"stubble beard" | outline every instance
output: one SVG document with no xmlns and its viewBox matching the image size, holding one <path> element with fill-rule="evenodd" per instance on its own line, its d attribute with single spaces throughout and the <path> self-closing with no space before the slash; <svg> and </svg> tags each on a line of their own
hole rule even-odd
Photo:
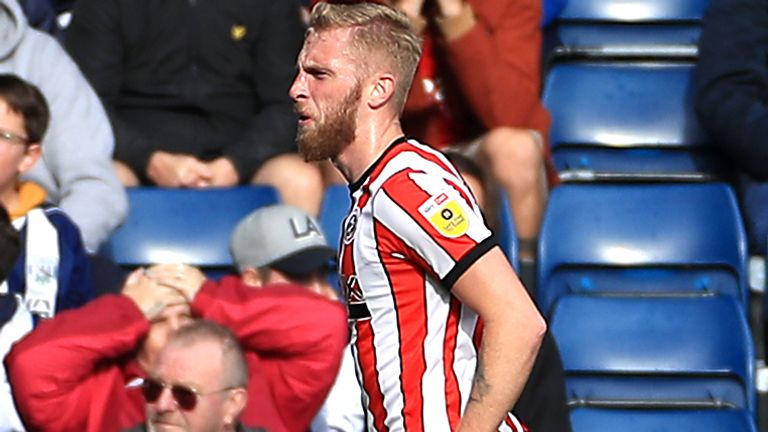
<svg viewBox="0 0 768 432">
<path fill-rule="evenodd" d="M 362 91 L 361 85 L 357 84 L 341 101 L 338 105 L 331 109 L 323 122 L 317 124 L 313 127 L 299 127 L 297 135 L 297 142 L 299 151 L 307 161 L 319 161 L 336 158 L 355 140 L 356 136 L 357 115 L 358 111 L 357 106 L 360 100 Z"/>
</svg>

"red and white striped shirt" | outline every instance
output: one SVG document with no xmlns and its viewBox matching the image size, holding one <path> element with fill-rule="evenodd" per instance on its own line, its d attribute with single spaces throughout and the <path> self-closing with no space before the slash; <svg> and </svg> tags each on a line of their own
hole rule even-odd
<svg viewBox="0 0 768 432">
<path fill-rule="evenodd" d="M 456 431 L 469 397 L 476 368 L 477 348 L 481 332 L 477 314 L 460 303 L 449 290 L 467 268 L 496 244 L 471 193 L 457 171 L 438 151 L 412 140 L 401 138 L 393 143 L 359 180 L 351 185 L 352 207 L 344 222 L 340 251 L 340 276 L 348 304 L 352 331 L 352 346 L 363 391 L 369 429 L 377 431 Z M 523 431 L 522 427 L 512 415 L 500 426 L 499 431 Z"/>
</svg>

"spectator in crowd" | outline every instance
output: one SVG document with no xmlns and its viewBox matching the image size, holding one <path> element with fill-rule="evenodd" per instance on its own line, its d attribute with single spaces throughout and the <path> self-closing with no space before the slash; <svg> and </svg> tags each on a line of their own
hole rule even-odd
<svg viewBox="0 0 768 432">
<path fill-rule="evenodd" d="M 512 207 L 520 242 L 520 256 L 526 260 L 535 257 L 537 235 L 548 193 L 547 167 L 550 163 L 547 141 L 549 117 L 540 101 L 540 72 L 542 4 L 540 0 L 497 0 L 491 1 L 461 0 L 390 0 L 393 4 L 407 15 L 415 32 L 422 37 L 422 55 L 402 116 L 403 130 L 408 134 L 441 149 L 451 148 L 481 160 L 483 165 L 489 167 L 495 179 L 507 194 Z"/>
<path fill-rule="evenodd" d="M 245 283 L 256 288 L 271 284 L 286 283 L 302 286 L 333 301 L 339 301 L 337 291 L 332 288 L 328 280 L 329 265 L 335 258 L 336 251 L 328 246 L 324 233 L 316 220 L 300 209 L 285 205 L 275 205 L 257 209 L 241 221 L 234 230 L 231 239 L 231 252 L 235 263 Z M 360 389 L 354 369 L 354 362 L 349 348 L 346 348 L 337 379 L 322 408 L 311 424 L 311 432 L 328 432 L 332 431 L 361 432 L 366 429 Z"/>
<path fill-rule="evenodd" d="M 71 59 L 51 36 L 29 27 L 17 0 L 0 0 L 0 73 L 13 73 L 39 88 L 46 98 L 51 110 L 51 123 L 42 147 L 42 163 L 35 164 L 25 175 L 26 179 L 34 181 L 45 189 L 49 200 L 58 205 L 79 227 L 87 249 L 93 253 L 127 214 L 127 202 L 125 193 L 113 171 L 111 161 L 114 141 L 107 117 L 96 95 Z"/>
<path fill-rule="evenodd" d="M 16 262 L 20 247 L 19 233 L 11 224 L 10 218 L 4 206 L 0 203 L 0 282 L 5 281 L 8 275 Z"/>
<path fill-rule="evenodd" d="M 171 335 L 159 354 L 142 386 L 142 392 L 147 404 L 147 425 L 142 425 L 130 431 L 157 431 L 172 428 L 193 431 L 225 432 L 250 430 L 239 424 L 239 418 L 247 403 L 248 367 L 244 354 L 235 336 L 225 327 L 208 320 L 196 320 Z"/>
<path fill-rule="evenodd" d="M 738 182 L 745 217 L 751 252 L 761 254 L 768 252 L 768 171 L 768 146 L 764 144 L 768 133 L 768 64 L 765 59 L 768 52 L 768 2 L 764 0 L 712 0 L 705 15 L 699 47 L 699 56 L 695 74 L 696 96 L 696 109 L 703 126 L 740 174 Z"/>
<path fill-rule="evenodd" d="M 78 228 L 61 210 L 47 203 L 45 190 L 33 182 L 20 180 L 22 174 L 30 170 L 38 161 L 42 152 L 44 137 L 49 120 L 49 110 L 45 99 L 39 89 L 14 75 L 0 74 L 0 201 L 9 211 L 12 219 L 21 233 L 22 251 L 3 291 L 20 294 L 29 310 L 39 318 L 49 318 L 59 311 L 80 306 L 93 298 L 90 267 Z"/>
<path fill-rule="evenodd" d="M 23 305 L 13 294 L 3 293 L 0 297 L 0 324 L 3 328 L 0 332 L 0 352 L 4 356 L 8 351 L 13 343 L 32 329 L 32 320 Z M 0 284 L 4 281 L 15 264 L 21 245 L 18 232 L 12 225 L 8 213 L 0 203 Z M 5 369 L 2 362 L 0 362 L 0 430 L 23 430 L 23 426 L 16 411 L 10 390 Z"/>
<path fill-rule="evenodd" d="M 71 23 L 66 32 L 65 44 L 107 107 L 116 136 L 115 166 L 124 185 L 151 184 L 168 187 L 224 187 L 250 183 L 270 184 L 277 188 L 284 201 L 316 214 L 322 198 L 323 182 L 319 167 L 304 162 L 295 150 L 296 119 L 287 92 L 295 70 L 295 62 L 304 32 L 296 0 L 279 1 L 261 0 L 242 2 L 159 2 L 152 0 L 78 0 L 73 10 Z"/>
<path fill-rule="evenodd" d="M 551 333 L 547 332 L 544 336 L 541 347 L 534 363 L 533 368 L 526 384 L 513 410 L 514 414 L 521 420 L 533 431 L 569 432 L 571 428 L 569 413 L 565 392 L 565 377 L 561 357 L 556 343 Z M 495 191 L 493 182 L 475 161 L 459 153 L 451 152 L 446 154 L 447 159 L 454 164 L 475 197 L 480 208 L 484 209 L 487 221 L 491 212 L 497 211 L 485 207 L 494 201 L 487 198 Z"/>
<path fill-rule="evenodd" d="M 158 354 L 173 333 L 196 318 L 211 320 L 231 329 L 244 349 L 248 368 L 247 402 L 240 421 L 247 427 L 262 427 L 271 432 L 306 430 L 334 381 L 348 337 L 343 307 L 296 286 L 266 286 L 258 290 L 247 287 L 239 278 L 227 277 L 219 282 L 207 281 L 199 269 L 181 265 L 159 265 L 144 271 L 140 269 L 130 275 L 121 294 L 106 294 L 78 309 L 67 311 L 41 323 L 35 330 L 13 347 L 6 360 L 11 385 L 19 412 L 27 427 L 34 430 L 118 431 L 144 424 L 146 417 L 141 391 L 143 380 L 158 362 Z"/>
</svg>

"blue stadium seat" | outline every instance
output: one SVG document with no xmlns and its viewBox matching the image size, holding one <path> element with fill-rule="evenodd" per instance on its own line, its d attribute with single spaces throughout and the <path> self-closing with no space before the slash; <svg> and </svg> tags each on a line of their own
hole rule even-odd
<svg viewBox="0 0 768 432">
<path fill-rule="evenodd" d="M 569 295 L 610 294 L 694 295 L 701 296 L 720 294 L 733 297 L 743 305 L 747 305 L 746 242 L 743 224 L 732 188 L 724 183 L 640 183 L 618 184 L 594 183 L 572 183 L 562 185 L 552 191 L 544 216 L 539 239 L 537 301 L 543 312 L 547 315 L 558 300 Z"/>
<path fill-rule="evenodd" d="M 555 167 L 563 179 L 590 179 L 595 175 L 600 175 L 609 180 L 626 177 L 710 177 L 724 171 L 723 164 L 699 123 L 693 108 L 692 78 L 694 63 L 623 62 L 581 62 L 556 64 L 546 75 L 542 100 L 552 116 L 550 140 Z"/>
<path fill-rule="evenodd" d="M 696 55 L 702 19 L 709 0 L 680 0 L 676 1 L 656 0 L 569 0 L 553 24 L 551 38 L 555 40 L 555 55 L 622 56 L 643 56 L 692 57 Z"/>
<path fill-rule="evenodd" d="M 349 211 L 351 203 L 347 186 L 333 185 L 326 189 L 319 216 L 319 221 L 328 241 L 333 245 L 339 245 L 343 220 Z M 506 194 L 500 194 L 498 214 L 499 226 L 497 232 L 497 236 L 500 246 L 515 269 L 519 271 L 518 244 L 518 239 L 514 223 L 514 218 Z"/>
<path fill-rule="evenodd" d="M 278 203 L 277 191 L 268 186 L 244 186 L 232 188 L 191 189 L 171 189 L 151 187 L 128 188 L 129 213 L 125 222 L 109 239 L 100 252 L 122 266 L 128 268 L 157 263 L 168 263 L 181 262 L 202 267 L 213 272 L 226 270 L 233 264 L 229 251 L 229 241 L 231 232 L 239 220 L 258 207 Z"/>
<path fill-rule="evenodd" d="M 743 410 L 712 409 L 704 410 L 676 410 L 672 409 L 642 410 L 577 408 L 571 412 L 571 417 L 573 432 L 612 432 L 628 430 L 635 432 L 658 432 L 663 431 L 686 432 L 757 432 L 757 428 L 753 419 Z"/>
<path fill-rule="evenodd" d="M 550 327 L 561 351 L 566 378 L 567 398 L 570 406 L 659 408 L 732 408 L 748 410 L 754 417 L 756 399 L 754 380 L 754 351 L 746 317 L 734 298 L 722 296 L 700 297 L 639 297 L 567 296 L 559 301 L 552 315 Z"/>
<path fill-rule="evenodd" d="M 500 195 L 498 214 L 498 225 L 496 233 L 500 246 L 509 260 L 512 264 L 516 271 L 520 272 L 519 249 L 519 240 L 517 235 L 513 213 L 507 196 L 503 191 Z"/>
<path fill-rule="evenodd" d="M 351 204 L 349 188 L 345 185 L 331 185 L 326 188 L 320 210 L 319 217 L 319 221 L 328 241 L 331 246 L 338 248 L 341 237 L 342 224 L 350 209 Z"/>
</svg>

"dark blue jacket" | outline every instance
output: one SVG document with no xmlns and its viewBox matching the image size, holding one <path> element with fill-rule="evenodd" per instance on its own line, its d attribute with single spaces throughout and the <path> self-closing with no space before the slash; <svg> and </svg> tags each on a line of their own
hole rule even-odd
<svg viewBox="0 0 768 432">
<path fill-rule="evenodd" d="M 42 206 L 48 219 L 58 232 L 59 257 L 58 278 L 58 289 L 56 305 L 56 312 L 78 307 L 94 298 L 94 294 L 89 261 L 81 237 L 79 229 L 59 208 L 47 204 Z M 9 291 L 23 295 L 26 291 L 26 282 L 25 278 L 27 226 L 26 222 L 20 231 L 22 251 L 8 279 Z"/>
</svg>

